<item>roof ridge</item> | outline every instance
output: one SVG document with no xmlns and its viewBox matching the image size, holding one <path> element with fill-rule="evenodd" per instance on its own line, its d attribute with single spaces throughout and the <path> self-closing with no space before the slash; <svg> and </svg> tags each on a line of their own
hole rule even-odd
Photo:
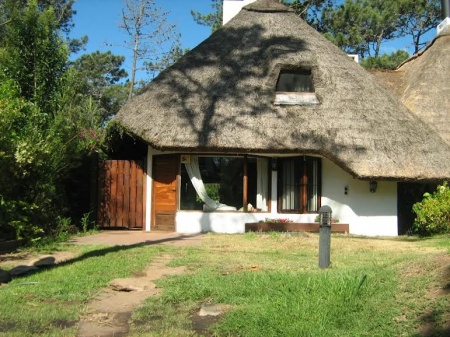
<svg viewBox="0 0 450 337">
<path fill-rule="evenodd" d="M 249 4 L 243 7 L 244 10 L 256 12 L 295 12 L 294 10 L 278 1 L 274 0 L 256 0 L 256 1 Z"/>
</svg>

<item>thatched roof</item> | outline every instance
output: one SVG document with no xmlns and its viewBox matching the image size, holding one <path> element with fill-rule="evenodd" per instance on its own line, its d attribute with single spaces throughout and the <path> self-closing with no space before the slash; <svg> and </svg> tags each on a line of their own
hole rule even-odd
<svg viewBox="0 0 450 337">
<path fill-rule="evenodd" d="M 428 47 L 420 53 L 412 57 L 401 65 L 397 70 L 389 72 L 375 72 L 376 76 L 383 80 L 388 87 L 400 98 L 404 105 L 408 108 L 420 119 L 434 130 L 450 145 L 450 80 L 449 76 L 450 72 L 450 29 L 447 29 L 434 39 Z"/>
<path fill-rule="evenodd" d="M 333 161 L 357 178 L 368 179 L 424 180 L 450 178 L 450 162 L 443 163 L 442 157 L 450 155 L 449 146 L 444 147 L 441 139 L 400 103 L 396 97 L 349 57 L 276 0 L 258 0 L 242 10 L 236 17 L 152 81 L 143 93 L 129 101 L 116 117 L 124 127 L 156 149 L 190 152 L 265 153 L 294 153 L 321 155 Z M 281 69 L 311 69 L 316 95 L 321 104 L 281 106 L 274 104 L 276 82 Z"/>
</svg>

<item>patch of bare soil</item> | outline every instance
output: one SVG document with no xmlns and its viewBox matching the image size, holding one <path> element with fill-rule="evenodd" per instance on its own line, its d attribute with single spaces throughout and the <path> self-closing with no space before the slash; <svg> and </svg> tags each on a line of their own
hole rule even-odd
<svg viewBox="0 0 450 337">
<path fill-rule="evenodd" d="M 185 267 L 170 268 L 166 265 L 172 260 L 167 254 L 158 258 L 141 273 L 130 278 L 116 279 L 110 282 L 108 288 L 104 289 L 102 293 L 88 304 L 88 313 L 80 320 L 78 337 L 93 337 L 126 336 L 129 330 L 129 323 L 133 310 L 142 303 L 147 297 L 158 295 L 162 290 L 157 288 L 154 281 L 168 275 L 175 275 L 185 273 Z"/>
</svg>

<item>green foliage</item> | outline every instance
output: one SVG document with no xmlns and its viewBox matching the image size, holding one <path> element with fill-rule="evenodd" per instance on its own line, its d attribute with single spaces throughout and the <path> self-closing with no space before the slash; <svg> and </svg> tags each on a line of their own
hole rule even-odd
<svg viewBox="0 0 450 337">
<path fill-rule="evenodd" d="M 87 233 L 90 230 L 95 230 L 96 228 L 95 222 L 91 220 L 92 217 L 90 212 L 83 214 L 83 215 L 80 221 L 81 226 L 82 230 L 83 233 Z"/>
<path fill-rule="evenodd" d="M 14 1 L 7 1 L 1 4 L 6 22 L 1 42 L 0 63 L 0 233 L 3 238 L 23 238 L 30 242 L 39 240 L 46 235 L 65 236 L 67 231 L 65 224 L 70 205 L 68 193 L 74 194 L 74 188 L 67 190 L 68 182 L 73 181 L 72 172 L 85 162 L 84 158 L 99 150 L 104 138 L 99 103 L 80 89 L 84 85 L 73 69 L 67 71 L 68 61 L 68 48 L 58 33 L 62 26 L 53 9 L 42 5 L 44 1 L 29 1 L 25 7 Z"/>
<path fill-rule="evenodd" d="M 325 32 L 325 36 L 348 53 L 358 54 L 363 58 L 370 56 L 379 57 L 380 47 L 383 42 L 402 37 L 408 36 L 412 37 L 415 53 L 426 44 L 422 41 L 425 33 L 436 27 L 440 19 L 440 5 L 438 0 L 347 0 L 338 7 L 327 6 L 323 9 L 321 31 Z"/>
<path fill-rule="evenodd" d="M 412 38 L 414 47 L 414 54 L 418 52 L 423 47 L 427 44 L 422 41 L 422 36 L 431 30 L 434 30 L 441 20 L 441 4 L 440 0 L 395 0 L 399 2 L 400 11 L 400 15 L 397 22 L 397 28 L 400 32 L 400 36 L 409 36 Z"/>
<path fill-rule="evenodd" d="M 382 42 L 398 37 L 398 33 L 396 28 L 396 24 L 399 14 L 399 6 L 397 1 L 373 0 L 346 0 L 344 4 L 335 9 L 327 8 L 323 14 L 325 27 L 327 32 L 325 36 L 344 50 L 349 53 L 357 54 L 363 57 L 372 55 L 378 58 L 380 49 Z"/>
<path fill-rule="evenodd" d="M 426 236 L 430 235 L 450 233 L 450 188 L 446 182 L 444 184 L 437 187 L 436 191 L 431 194 L 426 192 L 422 201 L 413 205 L 413 210 L 416 215 L 416 220 L 415 218 L 413 229 L 417 234 Z"/>
<path fill-rule="evenodd" d="M 53 8 L 39 11 L 37 1 L 30 1 L 25 10 L 13 9 L 10 16 L 11 23 L 6 25 L 3 43 L 4 49 L 0 56 L 1 70 L 4 76 L 14 80 L 18 86 L 21 97 L 35 104 L 45 113 L 51 113 L 56 107 L 56 96 L 60 87 L 60 80 L 65 70 L 68 54 L 68 50 L 57 32 L 58 26 Z"/>
<path fill-rule="evenodd" d="M 324 27 L 322 18 L 321 13 L 325 10 L 331 10 L 335 4 L 336 0 L 284 0 L 281 2 L 291 7 L 295 11 L 298 16 L 304 20 L 311 26 L 320 32 L 324 32 L 325 27 Z"/>
<path fill-rule="evenodd" d="M 129 75 L 122 67 L 125 58 L 123 56 L 113 55 L 110 51 L 102 53 L 97 51 L 90 54 L 85 54 L 75 60 L 71 66 L 72 84 L 76 86 L 76 90 L 79 94 L 83 94 L 82 98 L 89 97 L 94 101 L 99 110 L 101 117 L 102 123 L 104 123 L 117 113 L 121 107 L 127 100 L 127 87 L 118 83 Z M 73 99 L 70 97 L 69 102 Z"/>
<path fill-rule="evenodd" d="M 375 58 L 377 57 L 368 57 L 364 59 L 360 62 L 360 65 L 367 69 L 378 69 L 391 70 L 395 69 L 404 61 L 409 58 L 409 53 L 403 50 L 399 50 L 389 55 L 384 53 L 381 57 Z"/>
<path fill-rule="evenodd" d="M 213 0 L 211 4 L 213 11 L 212 13 L 204 14 L 191 10 L 191 14 L 195 22 L 200 25 L 207 26 L 211 27 L 211 32 L 215 32 L 217 30 L 222 26 L 223 8 L 222 0 Z"/>
</svg>

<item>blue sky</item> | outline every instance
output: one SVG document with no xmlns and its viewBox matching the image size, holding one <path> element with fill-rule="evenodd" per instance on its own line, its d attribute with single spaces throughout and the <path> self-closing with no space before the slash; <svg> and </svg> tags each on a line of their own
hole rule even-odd
<svg viewBox="0 0 450 337">
<path fill-rule="evenodd" d="M 84 35 L 89 36 L 89 41 L 86 52 L 89 53 L 98 50 L 104 52 L 110 49 L 114 54 L 126 56 L 124 67 L 129 73 L 132 55 L 130 51 L 116 45 L 122 43 L 126 38 L 125 33 L 120 30 L 118 26 L 121 16 L 121 11 L 125 0 L 77 0 L 73 8 L 78 12 L 74 17 L 75 26 L 71 33 L 71 37 L 78 38 Z M 168 17 L 168 21 L 176 24 L 181 37 L 182 47 L 191 49 L 207 38 L 210 34 L 210 28 L 198 25 L 192 18 L 190 11 L 193 10 L 204 13 L 209 13 L 212 11 L 211 4 L 211 0 L 156 0 L 158 6 L 170 12 Z M 382 43 L 381 53 L 391 53 L 399 49 L 403 49 L 407 50 L 411 53 L 411 39 L 410 37 L 399 40 Z M 430 40 L 436 35 L 434 30 L 428 34 L 425 40 Z M 140 73 L 137 78 L 144 79 L 148 79 L 147 74 Z M 111 46 L 106 45 L 106 42 Z"/>
<path fill-rule="evenodd" d="M 74 7 L 77 13 L 74 17 L 74 22 L 75 26 L 71 32 L 71 37 L 75 38 L 79 38 L 84 35 L 89 36 L 89 41 L 87 45 L 86 53 L 90 53 L 98 50 L 104 52 L 111 50 L 114 54 L 126 56 L 125 68 L 129 73 L 131 61 L 131 53 L 125 48 L 116 46 L 126 40 L 126 35 L 118 26 L 121 19 L 121 11 L 125 0 L 76 0 Z M 211 0 L 157 0 L 158 6 L 170 12 L 168 16 L 168 21 L 175 24 L 181 35 L 182 48 L 193 48 L 205 39 L 210 35 L 210 27 L 201 26 L 194 22 L 190 13 L 191 10 L 207 13 L 212 11 L 211 4 Z M 144 73 L 138 77 L 147 77 Z M 113 46 L 105 45 L 107 43 Z"/>
</svg>

